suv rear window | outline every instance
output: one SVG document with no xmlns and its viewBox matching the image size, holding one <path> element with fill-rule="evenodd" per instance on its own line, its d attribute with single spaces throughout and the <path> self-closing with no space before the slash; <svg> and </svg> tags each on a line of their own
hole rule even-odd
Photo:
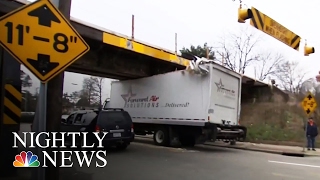
<svg viewBox="0 0 320 180">
<path fill-rule="evenodd" d="M 100 113 L 98 117 L 98 122 L 96 123 L 100 125 L 104 125 L 113 124 L 114 122 L 118 122 L 126 124 L 131 124 L 132 122 L 130 115 L 125 111 L 104 111 L 100 112 Z"/>
</svg>

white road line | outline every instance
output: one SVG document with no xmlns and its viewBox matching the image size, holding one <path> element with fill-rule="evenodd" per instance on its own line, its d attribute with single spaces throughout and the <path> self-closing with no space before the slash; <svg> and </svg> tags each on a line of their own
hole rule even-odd
<svg viewBox="0 0 320 180">
<path fill-rule="evenodd" d="M 300 166 L 309 167 L 316 168 L 320 168 L 320 166 L 312 165 L 305 164 L 293 163 L 286 162 L 274 161 L 270 161 L 270 160 L 267 162 L 273 163 L 284 164 L 289 165 Z"/>
</svg>

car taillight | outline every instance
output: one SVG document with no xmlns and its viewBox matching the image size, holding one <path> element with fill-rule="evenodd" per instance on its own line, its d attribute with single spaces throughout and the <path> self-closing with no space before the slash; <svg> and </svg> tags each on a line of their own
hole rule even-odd
<svg viewBox="0 0 320 180">
<path fill-rule="evenodd" d="M 134 130 L 134 125 L 132 123 L 131 127 L 131 131 L 133 134 Z"/>
<path fill-rule="evenodd" d="M 98 132 L 100 132 L 100 128 L 97 124 L 95 127 L 95 131 Z"/>
</svg>

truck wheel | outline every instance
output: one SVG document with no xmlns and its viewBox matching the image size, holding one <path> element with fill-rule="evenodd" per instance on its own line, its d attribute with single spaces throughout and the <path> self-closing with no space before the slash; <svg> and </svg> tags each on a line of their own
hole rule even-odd
<svg viewBox="0 0 320 180">
<path fill-rule="evenodd" d="M 159 128 L 156 130 L 155 131 L 153 136 L 154 142 L 157 145 L 165 146 L 168 146 L 169 142 L 169 134 L 167 129 L 165 128 Z"/>
</svg>

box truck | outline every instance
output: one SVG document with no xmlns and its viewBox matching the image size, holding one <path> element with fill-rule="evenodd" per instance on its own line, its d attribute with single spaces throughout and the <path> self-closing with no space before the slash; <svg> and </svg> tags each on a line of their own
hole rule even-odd
<svg viewBox="0 0 320 180">
<path fill-rule="evenodd" d="M 237 141 L 241 141 L 245 139 L 246 135 L 246 128 L 239 125 L 241 94 L 241 75 L 215 63 L 209 63 L 201 64 L 201 69 L 207 72 L 198 74 L 188 70 L 181 70 L 138 79 L 111 82 L 111 90 L 110 99 L 105 102 L 104 106 L 107 108 L 122 108 L 130 114 L 133 120 L 136 135 L 142 135 L 153 134 L 154 143 L 158 145 L 168 146 L 177 139 L 182 146 L 194 146 L 195 144 L 218 140 L 233 144 Z"/>
</svg>

